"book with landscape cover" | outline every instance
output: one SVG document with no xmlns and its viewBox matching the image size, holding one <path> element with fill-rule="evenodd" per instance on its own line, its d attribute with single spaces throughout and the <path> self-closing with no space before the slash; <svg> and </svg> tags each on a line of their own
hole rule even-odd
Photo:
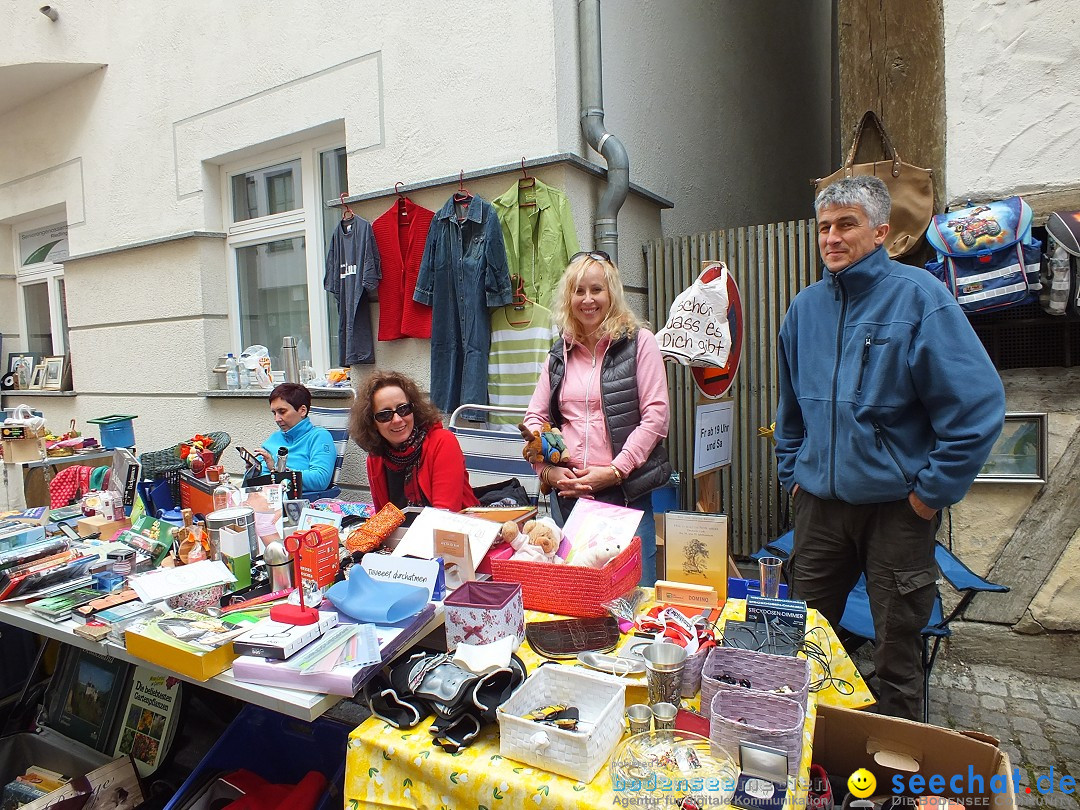
<svg viewBox="0 0 1080 810">
<path fill-rule="evenodd" d="M 146 776 L 153 772 L 167 752 L 177 725 L 182 684 L 175 676 L 155 672 L 141 666 L 136 667 L 123 711 L 120 715 L 120 727 L 113 755 L 118 756 L 131 755 L 141 776 Z"/>
<path fill-rule="evenodd" d="M 67 645 L 62 645 L 56 672 L 48 689 L 47 706 L 47 724 L 53 729 L 70 738 L 103 752 L 109 751 L 130 672 L 132 666 L 124 661 Z"/>
</svg>

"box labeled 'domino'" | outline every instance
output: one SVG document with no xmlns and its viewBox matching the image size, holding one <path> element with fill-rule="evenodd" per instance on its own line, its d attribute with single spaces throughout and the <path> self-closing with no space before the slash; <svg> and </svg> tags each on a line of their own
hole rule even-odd
<svg viewBox="0 0 1080 810">
<path fill-rule="evenodd" d="M 521 585 L 517 583 L 482 581 L 467 581 L 444 600 L 447 647 L 452 650 L 460 643 L 475 644 L 487 644 L 509 635 L 516 636 L 520 642 L 524 640 L 524 614 Z"/>
</svg>

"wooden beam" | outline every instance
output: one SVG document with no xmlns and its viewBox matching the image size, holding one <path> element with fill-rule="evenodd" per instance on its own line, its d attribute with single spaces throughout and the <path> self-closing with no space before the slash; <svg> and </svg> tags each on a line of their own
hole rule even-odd
<svg viewBox="0 0 1080 810">
<path fill-rule="evenodd" d="M 1010 587 L 1010 592 L 974 602 L 966 611 L 965 619 L 1003 624 L 1014 624 L 1019 621 L 1061 557 L 1072 538 L 1080 527 L 1080 487 L 1076 485 L 1075 472 L 1080 464 L 1080 431 L 1074 434 L 1038 496 L 1020 519 L 1010 539 L 991 568 L 987 578 Z"/>
<path fill-rule="evenodd" d="M 934 170 L 935 211 L 943 210 L 942 196 L 945 186 L 945 104 L 943 0 L 837 0 L 841 150 L 845 156 L 850 145 L 851 133 L 865 111 L 873 108 L 881 117 L 898 152 L 905 162 Z M 881 157 L 881 147 L 878 139 L 864 139 L 857 160 L 871 160 Z"/>
<path fill-rule="evenodd" d="M 1080 185 L 1056 189 L 1037 191 L 1029 191 L 1019 190 L 1003 192 L 1002 196 L 1008 196 L 1015 193 L 1020 195 L 1032 208 L 1034 225 L 1045 225 L 1051 212 L 1080 210 Z M 952 210 L 969 205 L 968 198 L 947 201 Z M 971 200 L 971 204 L 986 203 L 990 199 Z"/>
</svg>

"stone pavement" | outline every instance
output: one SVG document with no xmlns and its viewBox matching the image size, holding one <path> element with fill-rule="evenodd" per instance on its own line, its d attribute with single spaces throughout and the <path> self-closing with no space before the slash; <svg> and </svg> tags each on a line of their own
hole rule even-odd
<svg viewBox="0 0 1080 810">
<path fill-rule="evenodd" d="M 1017 796 L 1019 807 L 1052 807 L 1076 810 L 1080 807 L 1080 797 L 1057 792 L 1040 796 L 1035 789 L 1035 779 L 1040 775 L 1049 775 L 1052 767 L 1055 780 L 1066 774 L 1080 780 L 1080 680 L 1029 674 L 1020 670 L 987 664 L 968 664 L 940 657 L 931 676 L 929 720 L 932 724 L 960 730 L 975 730 L 996 737 L 1021 775 L 1021 790 Z M 1030 786 L 1032 794 L 1024 792 Z"/>
</svg>

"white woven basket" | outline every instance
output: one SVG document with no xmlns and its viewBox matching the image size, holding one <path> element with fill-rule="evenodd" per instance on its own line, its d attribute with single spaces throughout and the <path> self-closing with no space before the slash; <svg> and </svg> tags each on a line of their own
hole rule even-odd
<svg viewBox="0 0 1080 810">
<path fill-rule="evenodd" d="M 624 731 L 625 686 L 608 677 L 579 668 L 552 664 L 539 667 L 497 711 L 500 731 L 500 754 L 536 767 L 588 783 L 605 764 L 619 743 Z M 579 708 L 579 723 L 588 725 L 587 730 L 574 732 L 524 719 L 522 715 L 551 704 L 565 704 Z"/>
</svg>

